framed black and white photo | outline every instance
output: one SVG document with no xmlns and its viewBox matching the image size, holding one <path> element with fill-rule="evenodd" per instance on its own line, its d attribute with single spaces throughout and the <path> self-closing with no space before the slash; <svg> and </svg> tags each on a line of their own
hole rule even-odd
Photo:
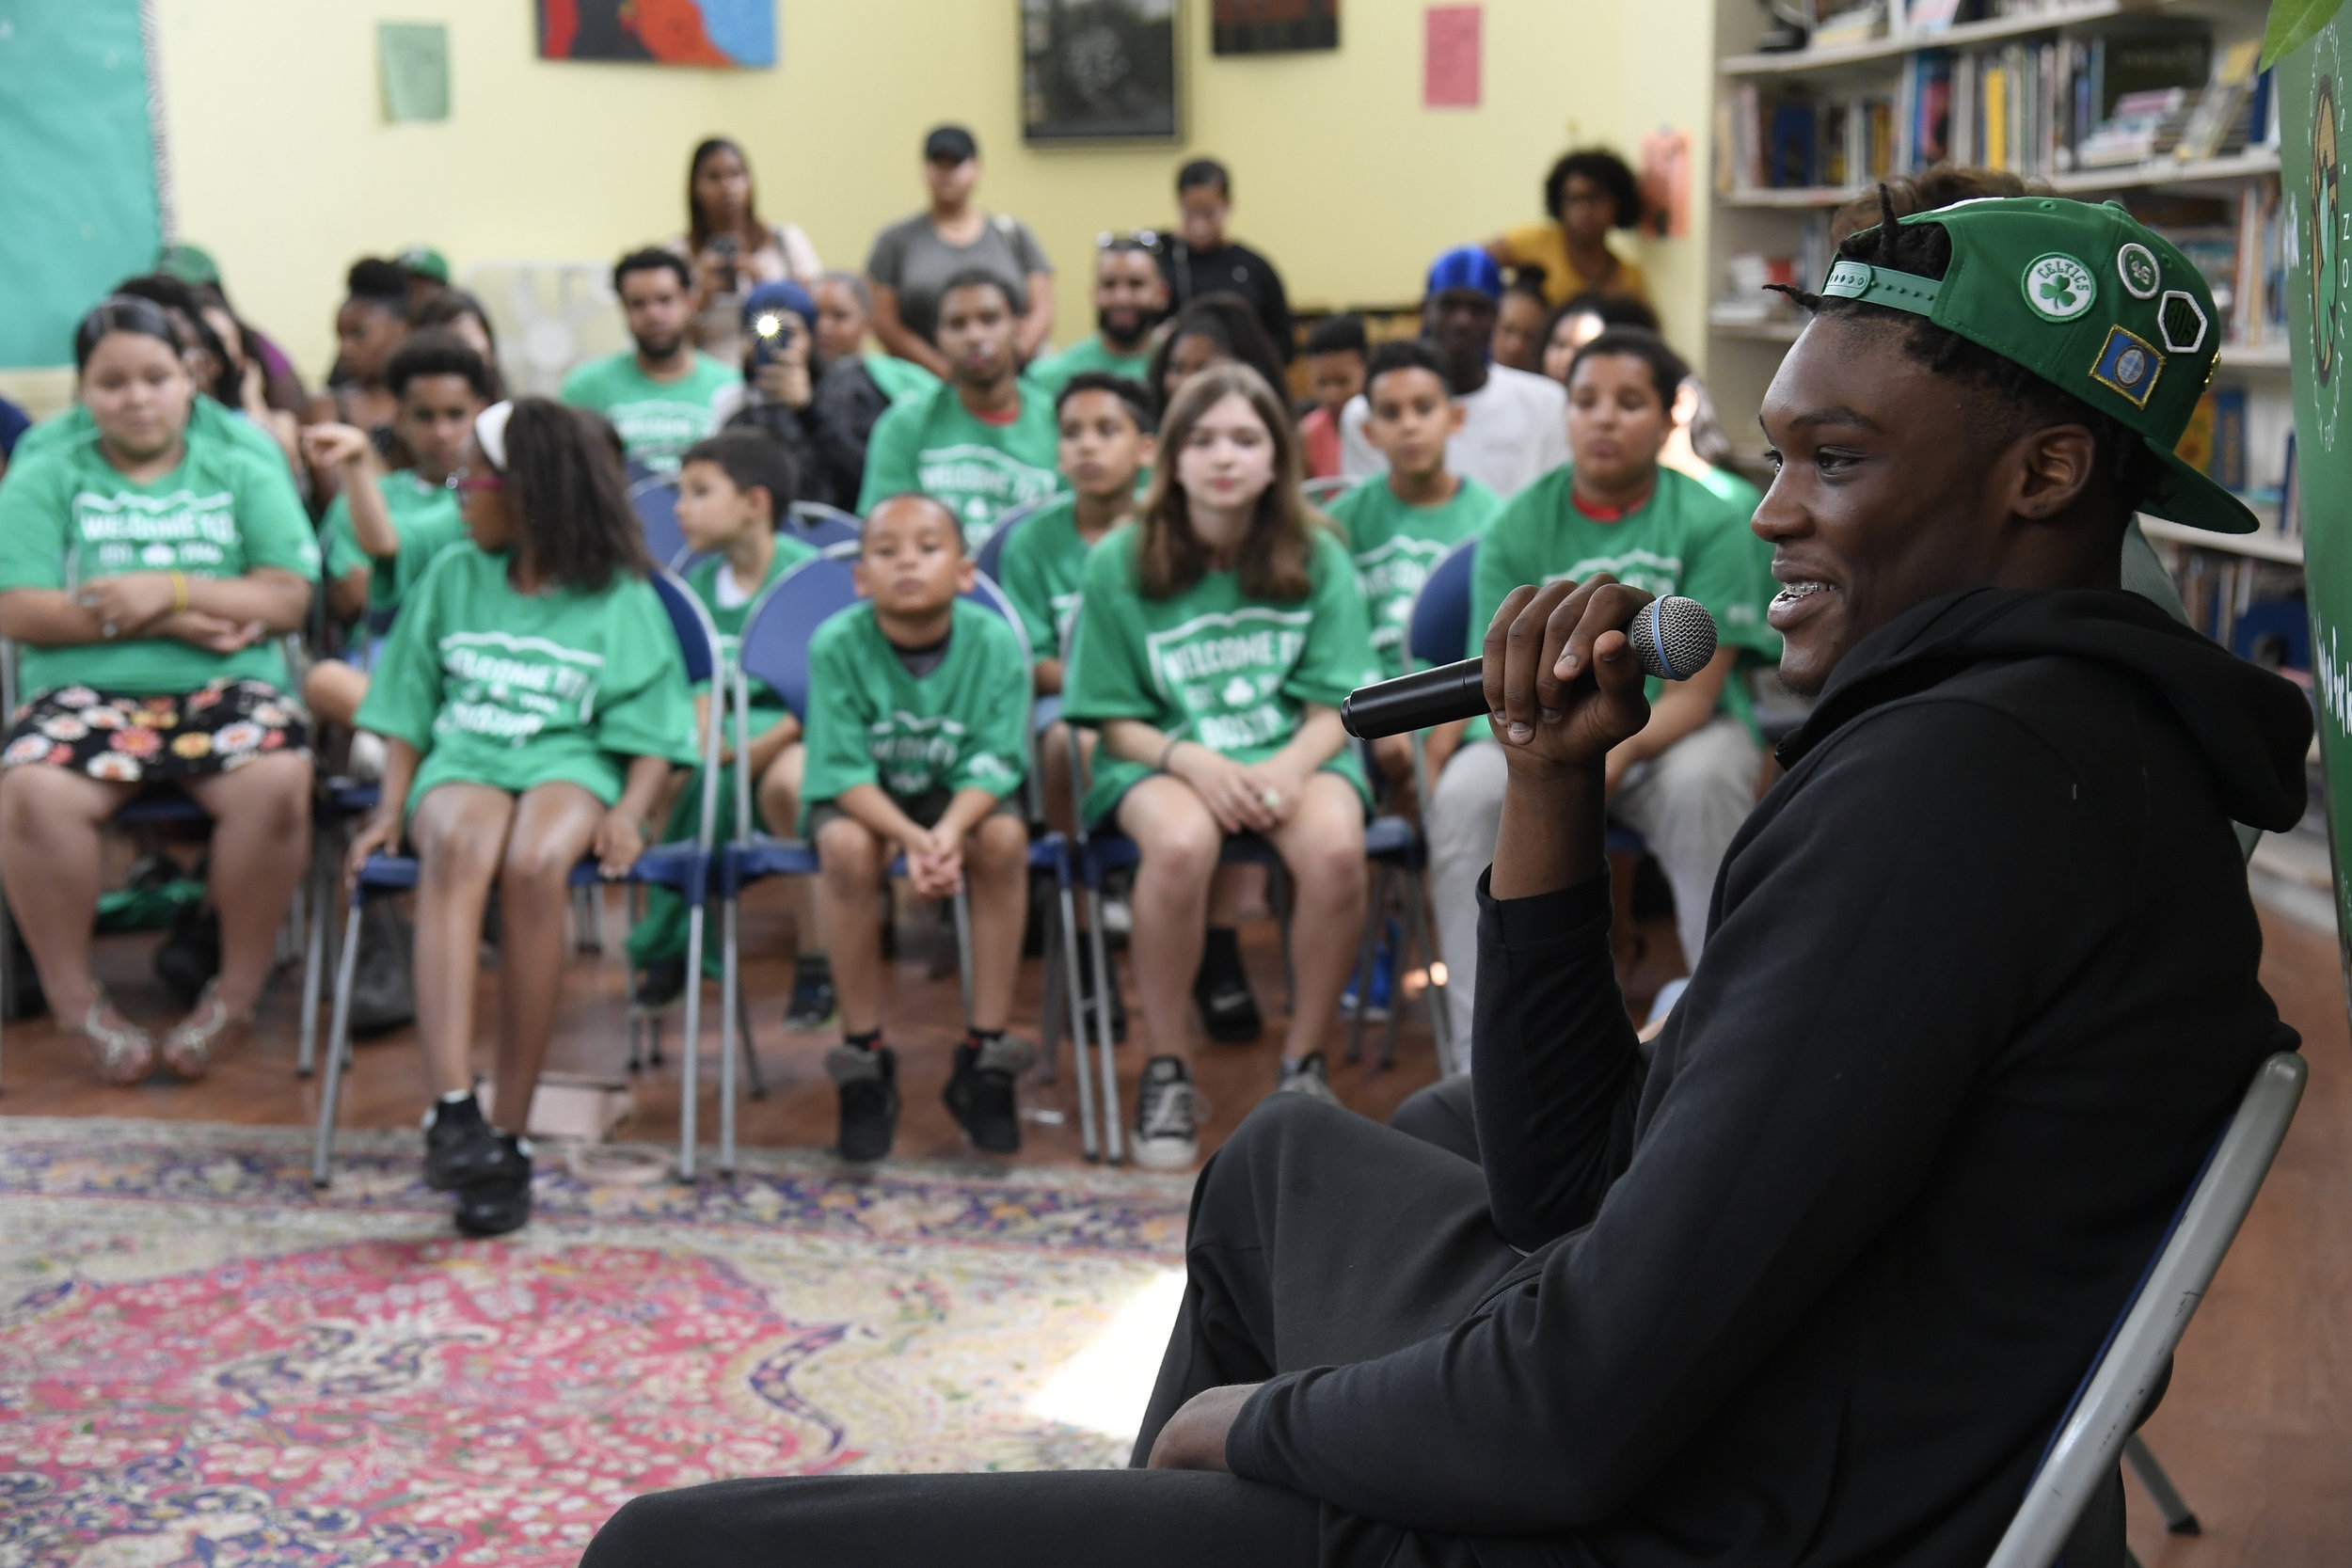
<svg viewBox="0 0 2352 1568">
<path fill-rule="evenodd" d="M 1022 0 L 1024 135 L 1028 142 L 1110 140 L 1173 140 L 1181 135 L 1177 68 L 1180 0 Z"/>
</svg>

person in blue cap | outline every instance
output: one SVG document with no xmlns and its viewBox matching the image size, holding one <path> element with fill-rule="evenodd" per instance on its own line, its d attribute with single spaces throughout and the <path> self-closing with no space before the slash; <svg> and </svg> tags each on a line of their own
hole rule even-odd
<svg viewBox="0 0 2352 1568">
<path fill-rule="evenodd" d="M 713 405 L 717 424 L 723 429 L 750 428 L 771 436 L 789 451 L 799 495 L 830 501 L 834 494 L 819 436 L 817 388 L 824 372 L 815 349 L 816 306 L 807 292 L 794 281 L 759 283 L 744 294 L 742 306 L 742 380 L 723 389 Z"/>
<path fill-rule="evenodd" d="M 1422 333 L 1445 361 L 1452 393 L 1464 420 L 1448 445 L 1448 467 L 1507 499 L 1569 459 L 1565 422 L 1565 395 L 1559 383 L 1492 362 L 1490 343 L 1505 284 L 1500 267 L 1481 247 L 1464 245 L 1445 251 L 1432 264 L 1425 286 Z M 1360 393 L 1343 410 L 1341 474 L 1359 479 L 1382 472 L 1386 463 L 1363 435 L 1369 409 Z"/>
</svg>

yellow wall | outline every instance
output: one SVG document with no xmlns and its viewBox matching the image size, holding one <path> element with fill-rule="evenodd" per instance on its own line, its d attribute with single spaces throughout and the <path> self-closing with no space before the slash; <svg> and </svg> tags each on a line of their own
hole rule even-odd
<svg viewBox="0 0 2352 1568">
<path fill-rule="evenodd" d="M 606 258 L 682 228 L 684 156 L 702 135 L 730 133 L 751 152 L 765 213 L 803 226 L 829 264 L 859 265 L 873 231 L 919 203 L 918 138 L 931 122 L 962 119 L 982 141 L 985 203 L 1031 222 L 1059 267 L 1059 338 L 1090 329 L 1086 276 L 1097 231 L 1168 221 L 1172 168 L 1186 154 L 1215 152 L 1236 170 L 1235 232 L 1274 257 L 1301 305 L 1408 302 L 1432 253 L 1535 214 L 1542 169 L 1571 140 L 1602 139 L 1630 155 L 1641 132 L 1666 121 L 1706 135 L 1711 7 L 1696 0 L 1493 0 L 1486 6 L 1484 107 L 1430 111 L 1420 106 L 1422 6 L 1399 0 L 1349 0 L 1338 53 L 1234 59 L 1208 54 L 1208 0 L 1186 0 L 1184 146 L 1029 150 L 1018 140 L 1017 0 L 782 0 L 779 67 L 737 73 L 536 60 L 529 0 L 160 0 L 161 51 L 179 233 L 215 253 L 237 300 L 317 375 L 331 355 L 330 322 L 342 269 L 354 255 L 432 242 L 459 266 L 484 259 Z M 435 125 L 385 124 L 374 84 L 375 21 L 444 20 L 451 29 L 453 119 Z M 1693 347 L 1703 310 L 1704 234 L 1675 242 L 1627 242 L 1659 282 L 1670 331 Z"/>
</svg>

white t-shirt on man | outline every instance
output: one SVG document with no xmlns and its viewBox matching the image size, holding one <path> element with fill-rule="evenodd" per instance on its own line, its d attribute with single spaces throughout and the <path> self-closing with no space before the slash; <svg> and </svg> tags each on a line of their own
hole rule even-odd
<svg viewBox="0 0 2352 1568">
<path fill-rule="evenodd" d="M 1478 480 L 1505 499 L 1570 459 L 1565 429 L 1565 390 L 1549 377 L 1490 364 L 1486 383 L 1477 391 L 1454 399 L 1465 413 L 1463 427 L 1449 440 L 1447 461 L 1454 473 Z M 1387 462 L 1363 436 L 1369 404 L 1359 393 L 1343 410 L 1341 472 L 1343 477 L 1361 478 L 1385 471 Z"/>
</svg>

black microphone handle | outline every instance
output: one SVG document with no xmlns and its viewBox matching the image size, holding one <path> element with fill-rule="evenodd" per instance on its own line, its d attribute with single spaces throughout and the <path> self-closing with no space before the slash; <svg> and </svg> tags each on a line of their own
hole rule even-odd
<svg viewBox="0 0 2352 1568">
<path fill-rule="evenodd" d="M 1359 689 L 1343 701 L 1339 711 L 1345 730 L 1357 738 L 1378 738 L 1486 714 L 1482 658 L 1473 657 Z"/>
</svg>

